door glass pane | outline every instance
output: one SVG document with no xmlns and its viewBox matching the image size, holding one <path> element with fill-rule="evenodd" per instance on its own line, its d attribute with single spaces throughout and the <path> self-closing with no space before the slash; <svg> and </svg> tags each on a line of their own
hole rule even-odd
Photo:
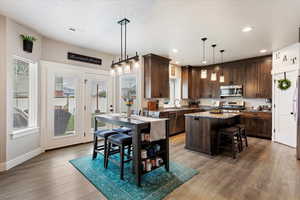
<svg viewBox="0 0 300 200">
<path fill-rule="evenodd" d="M 102 114 L 107 113 L 108 102 L 107 89 L 107 85 L 106 81 L 102 80 L 90 80 L 89 83 L 90 83 L 89 88 L 90 101 L 89 108 L 90 106 L 91 120 L 91 127 L 93 131 L 94 129 L 94 116 L 97 114 Z M 104 127 L 107 125 L 106 124 L 102 122 L 98 122 L 98 127 Z"/>
<path fill-rule="evenodd" d="M 134 75 L 124 75 L 120 77 L 120 89 L 121 97 L 122 97 L 130 95 L 134 100 L 133 102 L 134 102 L 132 106 L 132 110 L 136 110 L 137 108 L 136 96 L 137 94 L 137 88 L 136 81 L 137 83 L 136 76 Z M 121 104 L 120 108 L 121 112 L 127 112 L 127 107 L 125 104 L 125 103 L 122 98 L 119 99 L 121 99 L 120 106 Z"/>
<path fill-rule="evenodd" d="M 54 136 L 63 136 L 73 134 L 75 133 L 75 123 L 76 101 L 75 88 L 76 82 L 76 78 L 72 77 L 56 76 L 55 78 L 55 82 L 54 105 Z"/>
<path fill-rule="evenodd" d="M 14 74 L 13 81 L 14 79 L 13 88 L 13 126 L 14 130 L 16 130 L 28 127 L 29 123 L 29 108 L 30 102 L 29 93 L 30 87 L 29 72 L 29 68 L 30 64 L 21 60 L 14 59 Z"/>
</svg>

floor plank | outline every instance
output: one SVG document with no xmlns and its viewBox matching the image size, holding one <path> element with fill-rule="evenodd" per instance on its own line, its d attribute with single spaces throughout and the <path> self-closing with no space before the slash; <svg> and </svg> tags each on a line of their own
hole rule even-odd
<svg viewBox="0 0 300 200">
<path fill-rule="evenodd" d="M 198 175 L 174 191 L 165 198 L 167 200 L 183 200 L 187 199 L 208 200 L 233 200 L 237 199 L 242 200 L 278 200 L 282 199 L 295 200 L 300 200 L 300 161 L 296 160 L 296 150 L 292 148 L 266 140 L 254 138 L 249 138 L 249 148 L 241 153 L 236 161 L 225 155 L 213 157 L 187 150 L 184 148 L 185 142 L 185 134 L 181 134 L 171 138 L 170 143 L 170 159 L 183 165 L 194 168 L 200 171 Z M 92 144 L 83 144 L 75 146 L 49 151 L 39 156 L 28 161 L 23 164 L 8 171 L 0 173 L 0 200 L 50 200 L 57 199 L 70 200 L 79 199 L 84 200 L 107 199 L 72 166 L 68 161 L 75 158 L 86 155 L 91 153 L 92 148 Z"/>
</svg>

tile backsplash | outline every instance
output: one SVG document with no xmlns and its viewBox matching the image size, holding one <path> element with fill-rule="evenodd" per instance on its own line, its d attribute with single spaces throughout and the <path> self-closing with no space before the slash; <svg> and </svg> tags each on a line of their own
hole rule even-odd
<svg viewBox="0 0 300 200">
<path fill-rule="evenodd" d="M 219 99 L 214 99 L 208 98 L 200 99 L 200 105 L 212 105 L 214 101 L 218 100 L 221 101 L 230 101 L 241 100 L 245 101 L 245 107 L 250 108 L 257 108 L 255 107 L 266 105 L 271 106 L 271 103 L 266 103 L 266 99 L 262 98 L 244 98 L 231 97 L 227 98 Z"/>
</svg>

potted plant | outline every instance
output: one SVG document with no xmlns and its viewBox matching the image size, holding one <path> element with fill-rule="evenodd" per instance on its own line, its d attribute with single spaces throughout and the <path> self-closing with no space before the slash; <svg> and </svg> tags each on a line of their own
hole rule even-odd
<svg viewBox="0 0 300 200">
<path fill-rule="evenodd" d="M 22 35 L 24 34 L 20 35 L 23 41 L 23 50 L 27 52 L 32 53 L 33 46 L 33 42 L 36 41 L 36 38 L 32 36 L 26 35 Z"/>
</svg>

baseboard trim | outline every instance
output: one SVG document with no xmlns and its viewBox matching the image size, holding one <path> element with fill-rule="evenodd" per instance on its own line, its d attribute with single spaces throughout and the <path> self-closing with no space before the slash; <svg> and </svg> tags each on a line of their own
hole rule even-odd
<svg viewBox="0 0 300 200">
<path fill-rule="evenodd" d="M 5 163 L 4 169 L 7 170 L 8 170 L 28 160 L 44 152 L 44 150 L 42 148 L 38 148 L 34 150 L 17 157 L 14 159 L 10 160 Z"/>
<path fill-rule="evenodd" d="M 0 172 L 1 172 L 6 170 L 5 163 L 0 163 Z"/>
</svg>

